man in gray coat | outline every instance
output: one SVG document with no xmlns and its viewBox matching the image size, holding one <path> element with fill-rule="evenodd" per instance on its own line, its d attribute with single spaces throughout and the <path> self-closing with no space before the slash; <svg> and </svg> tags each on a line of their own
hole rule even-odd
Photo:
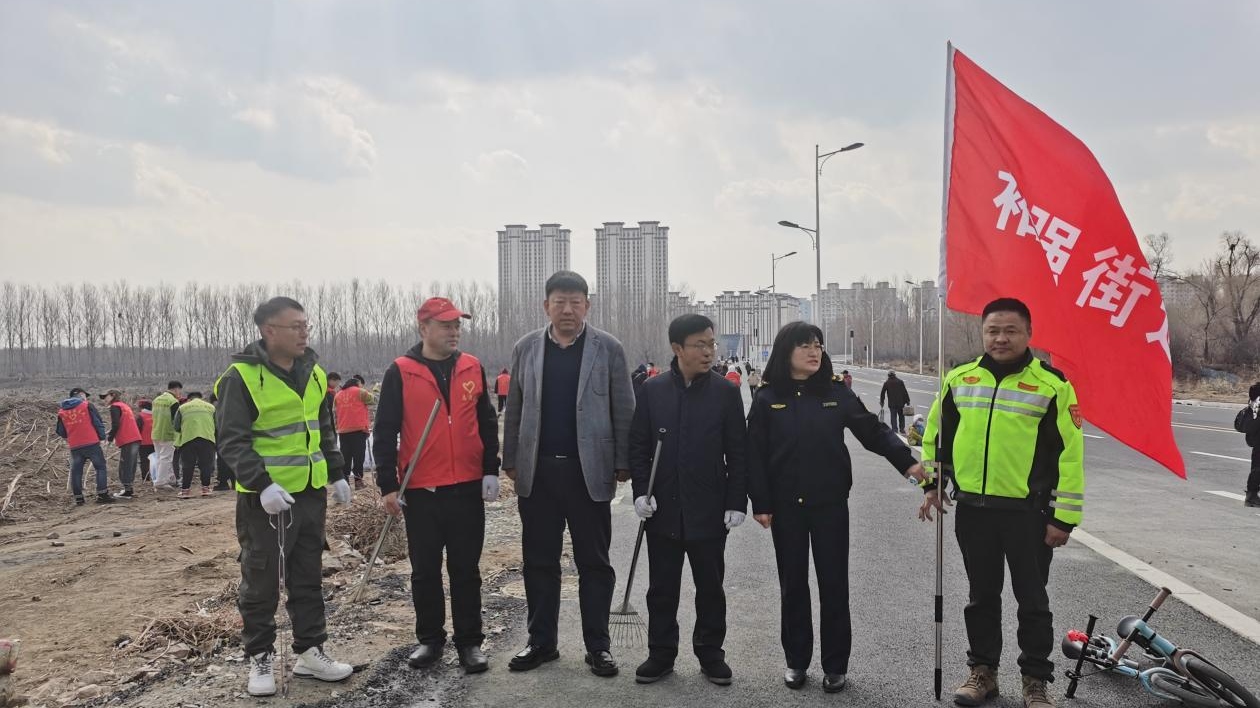
<svg viewBox="0 0 1260 708">
<path fill-rule="evenodd" d="M 523 568 L 528 612 L 529 644 L 508 663 L 511 671 L 526 671 L 559 657 L 557 644 L 563 534 L 567 522 L 579 577 L 579 597 L 587 664 L 596 676 L 614 676 L 619 670 L 610 652 L 608 623 L 616 576 L 609 560 L 611 533 L 611 503 L 618 482 L 629 479 L 629 431 L 636 403 L 622 345 L 616 338 L 584 322 L 590 305 L 587 281 L 577 273 L 560 270 L 547 280 L 544 307 L 551 324 L 522 337 L 514 346 L 510 368 L 512 372 L 504 421 L 503 470 L 515 482 L 522 525 Z"/>
</svg>

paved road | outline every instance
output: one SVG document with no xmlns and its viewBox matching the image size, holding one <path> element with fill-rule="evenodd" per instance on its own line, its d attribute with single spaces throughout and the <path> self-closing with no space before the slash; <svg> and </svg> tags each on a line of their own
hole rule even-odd
<svg viewBox="0 0 1260 708">
<path fill-rule="evenodd" d="M 469 679 L 462 706 L 732 706 L 791 705 L 936 706 L 931 696 L 932 640 L 932 527 L 915 520 L 913 511 L 921 495 L 879 458 L 852 446 L 856 481 L 851 501 L 851 590 L 856 639 L 848 690 L 835 696 L 821 693 L 817 657 L 804 691 L 789 691 L 780 683 L 783 660 L 778 637 L 778 588 L 769 533 L 750 521 L 730 534 L 727 551 L 728 659 L 735 673 L 735 684 L 724 689 L 707 683 L 684 648 L 675 675 L 648 687 L 633 683 L 633 669 L 645 656 L 645 649 L 618 649 L 623 675 L 613 679 L 596 679 L 583 666 L 576 596 L 570 591 L 561 610 L 561 659 L 524 675 L 506 671 L 507 658 L 526 641 L 521 621 L 504 648 L 492 655 L 492 672 Z M 1086 528 L 1096 536 L 1257 617 L 1256 537 L 1260 521 L 1238 502 L 1206 493 L 1210 490 L 1237 490 L 1240 463 L 1213 458 L 1191 459 L 1191 482 L 1182 482 L 1107 439 L 1091 438 L 1087 447 L 1090 481 Z M 1150 584 L 1075 540 L 1055 554 L 1051 590 L 1057 635 L 1084 624 L 1089 612 L 1104 618 L 1099 625 L 1111 631 L 1121 615 L 1140 612 L 1156 591 Z M 1155 625 L 1176 643 L 1202 651 L 1253 689 L 1260 689 L 1260 645 L 1241 638 L 1174 598 L 1157 615 Z M 952 532 L 952 517 L 947 517 L 945 667 L 948 688 L 964 677 L 965 635 L 962 624 L 965 582 Z M 1166 706 L 1119 677 L 1101 676 L 1082 685 L 1075 706 Z M 637 525 L 628 497 L 614 505 L 614 563 L 623 584 Z M 1000 676 L 1004 699 L 991 705 L 1019 706 L 1013 599 L 1005 604 L 1008 641 Z M 1225 434 L 1197 428 L 1177 428 L 1185 448 L 1244 457 L 1238 441 Z M 1185 424 L 1227 428 L 1232 412 L 1194 410 Z M 694 619 L 690 581 L 686 581 L 680 617 L 684 642 Z M 867 400 L 877 400 L 877 372 L 858 372 L 857 388 Z M 926 402 L 935 384 L 909 376 L 912 395 Z M 644 611 L 643 589 L 635 590 L 634 606 Z"/>
</svg>

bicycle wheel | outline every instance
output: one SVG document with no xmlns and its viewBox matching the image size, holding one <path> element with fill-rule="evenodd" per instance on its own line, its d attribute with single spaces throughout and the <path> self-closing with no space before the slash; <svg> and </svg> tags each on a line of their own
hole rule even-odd
<svg viewBox="0 0 1260 708">
<path fill-rule="evenodd" d="M 1260 708 L 1260 700 L 1244 688 L 1231 676 L 1216 666 L 1205 661 L 1192 657 L 1185 659 L 1185 667 L 1188 673 L 1218 696 L 1224 704 L 1233 708 Z"/>
<path fill-rule="evenodd" d="M 1179 676 L 1174 677 L 1166 674 L 1156 674 L 1149 679 L 1157 690 L 1175 698 L 1184 704 L 1193 708 L 1221 708 L 1221 701 L 1214 695 L 1186 679 Z"/>
</svg>

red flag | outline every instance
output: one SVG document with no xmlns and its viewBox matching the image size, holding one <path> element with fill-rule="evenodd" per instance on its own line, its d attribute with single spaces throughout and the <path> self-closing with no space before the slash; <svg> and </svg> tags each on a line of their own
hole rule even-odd
<svg viewBox="0 0 1260 708">
<path fill-rule="evenodd" d="M 1068 131 L 1003 85 L 950 45 L 947 89 L 945 176 L 941 280 L 950 309 L 977 314 L 996 297 L 1016 297 L 1027 303 L 1034 317 L 1032 345 L 1049 353 L 1077 390 L 1083 418 L 1184 478 L 1184 463 L 1171 431 L 1171 376 L 1167 317 L 1161 294 L 1109 179 L 1089 149 Z"/>
</svg>

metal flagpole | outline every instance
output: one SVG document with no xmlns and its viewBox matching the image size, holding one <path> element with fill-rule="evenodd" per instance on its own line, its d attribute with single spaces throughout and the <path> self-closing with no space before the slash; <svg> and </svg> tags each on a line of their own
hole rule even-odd
<svg viewBox="0 0 1260 708">
<path fill-rule="evenodd" d="M 936 563 L 934 615 L 935 621 L 935 656 L 934 687 L 936 700 L 940 701 L 942 690 L 943 597 L 943 548 L 944 536 L 943 505 L 936 513 Z M 944 499 L 945 489 L 944 468 L 941 462 L 941 441 L 945 439 L 943 427 L 945 419 L 942 400 L 937 407 L 941 417 L 938 423 L 938 436 L 935 444 L 936 458 L 936 487 L 938 499 Z M 943 316 L 944 294 L 938 288 L 938 395 L 943 395 L 945 377 Z"/>
</svg>

